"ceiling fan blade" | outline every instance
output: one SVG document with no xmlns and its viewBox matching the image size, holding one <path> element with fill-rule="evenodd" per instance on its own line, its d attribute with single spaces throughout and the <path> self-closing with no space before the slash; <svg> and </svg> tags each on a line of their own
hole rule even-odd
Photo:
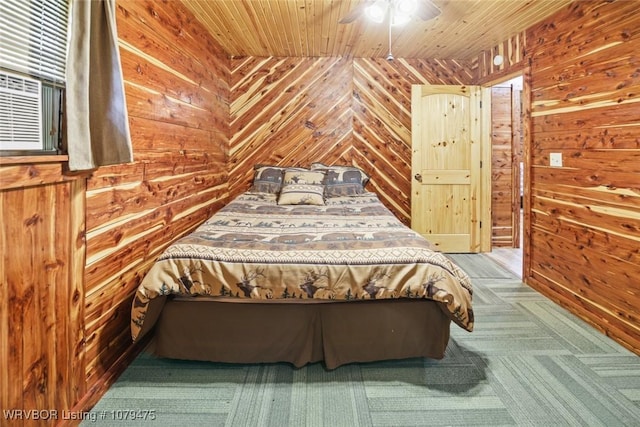
<svg viewBox="0 0 640 427">
<path fill-rule="evenodd" d="M 365 1 L 355 7 L 344 16 L 339 22 L 341 24 L 348 24 L 352 22 L 358 18 L 364 13 L 365 9 L 373 3 L 373 1 Z"/>
<path fill-rule="evenodd" d="M 433 8 L 439 9 L 440 13 L 445 13 L 447 17 L 447 20 L 457 20 L 461 19 L 465 16 L 466 12 L 463 5 L 459 4 L 452 0 L 425 0 L 425 3 L 430 3 Z"/>
<path fill-rule="evenodd" d="M 424 0 L 419 4 L 416 12 L 422 20 L 427 21 L 435 18 L 441 14 L 440 8 L 434 4 L 431 0 Z"/>
</svg>

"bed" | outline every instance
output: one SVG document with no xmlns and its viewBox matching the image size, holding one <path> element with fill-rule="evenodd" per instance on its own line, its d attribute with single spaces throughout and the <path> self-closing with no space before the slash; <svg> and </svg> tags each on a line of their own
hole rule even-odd
<svg viewBox="0 0 640 427">
<path fill-rule="evenodd" d="M 234 363 L 290 362 L 297 367 L 322 361 L 329 370 L 348 363 L 417 357 L 442 358 L 448 345 L 451 322 L 468 331 L 473 331 L 472 285 L 467 274 L 418 234 L 400 222 L 375 194 L 364 190 L 368 177 L 358 168 L 313 164 L 311 169 L 257 166 L 252 189 L 237 197 L 190 234 L 178 240 L 165 250 L 139 285 L 132 304 L 131 331 L 134 342 L 152 332 L 154 353 L 162 357 Z"/>
</svg>

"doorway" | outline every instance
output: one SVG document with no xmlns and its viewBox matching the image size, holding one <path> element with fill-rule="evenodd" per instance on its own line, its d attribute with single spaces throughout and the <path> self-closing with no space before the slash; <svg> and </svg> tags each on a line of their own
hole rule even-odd
<svg viewBox="0 0 640 427">
<path fill-rule="evenodd" d="M 523 194 L 524 184 L 523 161 L 523 110 L 522 106 L 523 76 L 519 75 L 491 85 L 491 118 L 492 198 L 491 204 L 492 212 L 492 249 L 489 255 L 497 262 L 518 276 L 522 277 L 523 241 Z"/>
</svg>

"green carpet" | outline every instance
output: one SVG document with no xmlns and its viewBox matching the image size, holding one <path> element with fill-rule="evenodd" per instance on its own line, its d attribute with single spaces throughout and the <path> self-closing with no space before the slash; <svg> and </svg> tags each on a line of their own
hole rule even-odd
<svg viewBox="0 0 640 427">
<path fill-rule="evenodd" d="M 296 369 L 287 364 L 237 365 L 157 359 L 146 353 L 141 354 L 108 391 L 89 414 L 97 420 L 86 419 L 81 426 L 328 426 L 607 426 L 640 426 L 640 358 L 529 288 L 509 272 L 482 255 L 450 255 L 473 278 L 474 286 L 475 331 L 470 334 L 452 324 L 452 337 L 444 360 L 416 359 L 347 365 L 327 372 L 320 363 Z"/>
</svg>

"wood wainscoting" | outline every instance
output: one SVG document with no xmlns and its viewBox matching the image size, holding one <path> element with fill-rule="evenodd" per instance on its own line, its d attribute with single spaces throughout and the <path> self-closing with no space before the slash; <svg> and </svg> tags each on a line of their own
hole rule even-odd
<svg viewBox="0 0 640 427">
<path fill-rule="evenodd" d="M 66 156 L 51 156 L 38 158 L 0 158 L 0 270 L 0 401 L 2 410 L 70 410 L 86 391 L 84 371 L 84 291 L 83 282 L 85 244 L 84 235 L 85 205 L 85 175 L 71 176 L 62 173 Z"/>
</svg>

